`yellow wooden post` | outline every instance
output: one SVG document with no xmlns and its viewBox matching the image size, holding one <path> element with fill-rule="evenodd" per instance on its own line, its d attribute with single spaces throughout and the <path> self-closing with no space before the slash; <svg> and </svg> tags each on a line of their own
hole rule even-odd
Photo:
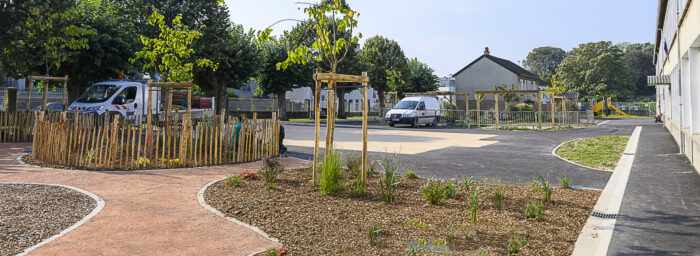
<svg viewBox="0 0 700 256">
<path fill-rule="evenodd" d="M 538 92 L 538 115 L 538 128 L 541 129 L 542 127 L 542 100 L 543 102 L 542 92 Z"/>
<path fill-rule="evenodd" d="M 326 115 L 326 133 L 325 148 L 324 153 L 325 157 L 328 157 L 329 150 L 332 145 L 331 136 L 332 133 L 331 120 L 333 109 L 332 105 L 331 104 L 331 98 L 333 97 L 332 92 L 332 83 L 328 81 L 327 96 L 326 101 L 327 105 L 326 110 L 327 108 Z"/>
<path fill-rule="evenodd" d="M 363 136 L 362 167 L 362 179 L 364 183 L 366 181 L 367 161 L 368 161 L 367 156 L 367 139 L 368 105 L 366 103 L 368 99 L 368 90 L 367 83 L 363 81 L 363 111 L 362 132 Z M 362 72 L 362 76 L 365 77 L 367 76 L 367 72 Z"/>
<path fill-rule="evenodd" d="M 321 106 L 320 101 L 322 82 L 321 80 L 316 80 L 316 86 L 314 102 L 315 108 L 315 142 L 314 149 L 313 170 L 312 178 L 314 185 L 317 183 L 317 179 L 316 175 L 318 168 L 319 160 L 318 162 L 320 135 L 320 110 Z M 317 74 L 322 72 L 320 68 L 316 69 Z"/>
<path fill-rule="evenodd" d="M 48 92 L 48 83 L 47 81 L 44 85 L 43 95 L 42 100 L 42 104 L 41 109 L 42 111 L 46 111 L 47 100 Z"/>
<path fill-rule="evenodd" d="M 30 106 L 31 100 L 31 96 L 33 88 L 33 84 L 34 80 L 30 77 L 28 79 L 30 80 L 28 93 L 27 104 L 27 111 L 31 111 Z"/>
<path fill-rule="evenodd" d="M 63 110 L 64 112 L 67 108 L 67 91 L 68 75 L 65 75 L 65 79 L 63 83 L 63 89 L 62 100 Z"/>
<path fill-rule="evenodd" d="M 499 128 L 500 126 L 499 109 L 499 94 L 494 94 L 495 102 L 495 107 L 496 117 L 495 115 L 496 121 L 496 127 Z"/>
</svg>

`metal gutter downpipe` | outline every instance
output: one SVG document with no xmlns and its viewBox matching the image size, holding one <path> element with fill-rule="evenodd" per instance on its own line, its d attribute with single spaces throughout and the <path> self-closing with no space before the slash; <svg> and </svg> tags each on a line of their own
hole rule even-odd
<svg viewBox="0 0 700 256">
<path fill-rule="evenodd" d="M 677 0 L 676 13 L 678 18 L 677 25 L 677 34 L 676 38 L 677 40 L 676 44 L 677 52 L 678 60 L 677 58 L 678 72 L 678 82 L 679 86 L 678 89 L 680 110 L 679 119 L 679 138 L 680 142 L 679 145 L 680 153 L 684 155 L 684 143 L 685 145 L 683 134 L 683 106 L 682 83 L 682 63 L 680 51 L 681 22 L 680 21 L 680 0 Z"/>
</svg>

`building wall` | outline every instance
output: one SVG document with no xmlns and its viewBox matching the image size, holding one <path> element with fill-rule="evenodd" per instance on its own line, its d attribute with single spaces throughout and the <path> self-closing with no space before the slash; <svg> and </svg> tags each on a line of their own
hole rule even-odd
<svg viewBox="0 0 700 256">
<path fill-rule="evenodd" d="M 486 58 L 482 58 L 467 69 L 463 71 L 455 76 L 455 90 L 458 92 L 472 93 L 475 91 L 484 90 L 494 90 L 494 85 L 508 84 L 509 88 L 511 84 L 518 87 L 518 78 L 516 74 L 494 62 Z M 473 93 L 471 97 L 473 98 Z"/>
<path fill-rule="evenodd" d="M 656 46 L 658 51 L 656 67 L 658 75 L 669 75 L 671 79 L 671 85 L 657 86 L 657 96 L 658 106 L 657 111 L 664 115 L 665 126 L 679 145 L 679 150 L 686 154 L 696 169 L 700 170 L 700 0 L 683 0 L 679 2 L 675 0 L 669 0 L 667 7 L 660 43 Z M 676 28 L 685 8 L 687 9 L 680 28 Z M 664 49 L 664 41 L 668 46 L 668 55 Z M 677 16 L 677 6 L 680 11 Z M 686 8 L 685 3 L 689 3 Z"/>
</svg>

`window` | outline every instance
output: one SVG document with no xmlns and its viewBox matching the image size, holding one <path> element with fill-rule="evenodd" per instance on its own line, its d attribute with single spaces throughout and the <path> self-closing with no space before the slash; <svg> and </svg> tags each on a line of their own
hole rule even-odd
<svg viewBox="0 0 700 256">
<path fill-rule="evenodd" d="M 137 87 L 133 86 L 124 89 L 118 94 L 113 103 L 114 104 L 127 104 L 132 103 L 135 101 L 137 93 Z M 122 100 L 123 98 L 123 102 L 119 102 Z"/>
<path fill-rule="evenodd" d="M 76 101 L 82 103 L 98 103 L 107 101 L 120 87 L 116 85 L 97 84 L 91 87 Z"/>
</svg>

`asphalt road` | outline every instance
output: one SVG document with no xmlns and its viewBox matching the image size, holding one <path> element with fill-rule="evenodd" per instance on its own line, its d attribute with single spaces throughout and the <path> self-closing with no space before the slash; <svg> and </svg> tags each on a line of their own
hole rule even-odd
<svg viewBox="0 0 700 256">
<path fill-rule="evenodd" d="M 624 120 L 611 120 L 596 127 L 581 128 L 559 131 L 501 131 L 477 129 L 447 128 L 391 128 L 387 126 L 371 125 L 368 130 L 371 148 L 383 143 L 389 145 L 400 144 L 407 148 L 414 148 L 426 145 L 423 152 L 408 154 L 399 154 L 403 170 L 413 170 L 423 177 L 442 177 L 447 178 L 463 176 L 473 176 L 480 180 L 487 177 L 491 180 L 497 178 L 504 183 L 516 183 L 527 184 L 536 177 L 542 176 L 556 184 L 557 176 L 566 175 L 572 184 L 593 188 L 602 189 L 610 176 L 610 172 L 589 169 L 570 164 L 552 155 L 552 150 L 560 144 L 572 139 L 610 135 L 630 135 L 637 124 L 653 124 L 653 119 L 626 119 Z M 295 141 L 313 141 L 314 127 L 312 123 L 285 123 L 286 138 Z M 361 141 L 359 121 L 336 125 L 335 140 L 346 143 L 356 143 Z M 311 160 L 313 155 L 313 143 L 302 146 L 288 146 L 290 156 Z M 377 160 L 388 153 L 373 151 L 368 153 L 370 160 Z M 435 144 L 435 137 L 446 137 L 436 133 L 447 133 L 447 137 L 456 138 L 447 141 L 443 139 Z M 341 150 L 345 153 L 359 154 L 361 148 L 357 146 L 357 150 Z M 324 145 L 325 134 L 321 134 L 321 147 Z M 478 140 L 466 139 L 474 137 Z M 325 131 L 325 126 L 320 130 Z"/>
</svg>

